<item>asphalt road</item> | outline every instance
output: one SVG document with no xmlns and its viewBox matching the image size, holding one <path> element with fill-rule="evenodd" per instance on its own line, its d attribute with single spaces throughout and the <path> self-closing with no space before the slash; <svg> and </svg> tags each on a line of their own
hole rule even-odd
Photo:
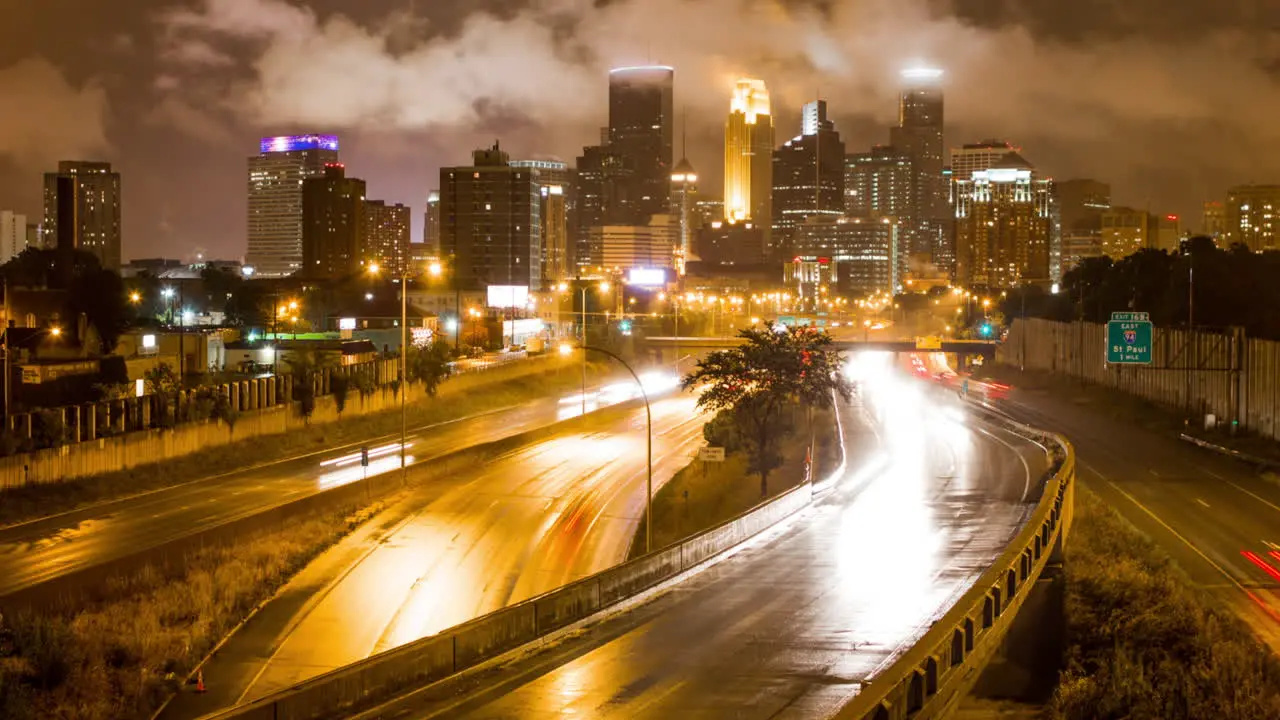
<svg viewBox="0 0 1280 720">
<path fill-rule="evenodd" d="M 314 676 L 439 631 L 623 562 L 643 515 L 646 480 L 644 410 L 636 410 L 621 419 L 583 431 L 572 431 L 522 447 L 464 474 L 436 481 L 372 522 L 383 529 L 357 535 L 325 554 L 280 593 L 280 609 L 269 605 L 234 637 L 204 669 L 208 695 L 183 694 L 165 711 L 166 720 L 195 717 L 231 703 L 251 701 Z M 653 401 L 655 490 L 685 464 L 701 441 L 703 418 L 696 410 L 694 397 L 684 394 Z"/>
<path fill-rule="evenodd" d="M 265 508 L 361 478 L 357 444 L 253 468 L 0 529 L 0 596 L 44 582 L 69 572 L 98 564 L 150 547 L 159 546 L 194 531 L 258 512 Z M 548 398 L 498 411 L 434 425 L 410 429 L 406 444 L 410 461 L 422 462 L 460 449 L 497 440 L 582 414 L 581 393 Z M 399 471 L 399 434 L 370 439 L 367 444 L 372 448 L 370 473 Z M 588 390 L 587 412 L 631 398 L 635 384 L 627 382 Z"/>
<path fill-rule="evenodd" d="M 758 541 L 643 604 L 609 619 L 549 651 L 517 658 L 464 688 L 440 686 L 384 713 L 382 717 L 543 718 L 574 716 L 597 718 L 770 718 L 827 716 L 854 695 L 862 683 L 928 628 L 1008 544 L 1038 500 L 1047 459 L 1043 449 L 1007 433 L 979 425 L 955 408 L 941 408 L 915 383 L 864 383 L 868 397 L 844 410 L 849 469 L 815 507 L 799 515 L 768 542 Z"/>
<path fill-rule="evenodd" d="M 1066 435 L 1076 448 L 1079 476 L 1087 486 L 1172 555 L 1193 580 L 1245 620 L 1274 651 L 1280 654 L 1280 487 L 1240 462 L 1199 449 L 1174 437 L 1115 420 L 1080 394 L 1018 389 L 1016 383 L 1007 400 L 998 404 L 1014 418 Z"/>
</svg>

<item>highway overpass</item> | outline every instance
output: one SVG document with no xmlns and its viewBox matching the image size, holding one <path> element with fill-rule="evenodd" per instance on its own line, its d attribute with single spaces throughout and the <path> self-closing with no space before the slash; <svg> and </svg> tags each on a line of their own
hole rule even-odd
<svg viewBox="0 0 1280 720">
<path fill-rule="evenodd" d="M 897 353 L 922 352 L 942 352 L 964 357 L 978 355 L 987 362 L 994 361 L 999 343 L 993 341 L 953 339 L 941 339 L 937 346 L 926 349 L 919 347 L 915 338 L 894 339 L 834 339 L 833 346 L 840 351 L 879 351 Z M 738 336 L 716 337 L 666 337 L 646 337 L 644 341 L 652 348 L 678 348 L 681 352 L 690 351 L 699 352 L 738 346 L 745 342 Z"/>
</svg>

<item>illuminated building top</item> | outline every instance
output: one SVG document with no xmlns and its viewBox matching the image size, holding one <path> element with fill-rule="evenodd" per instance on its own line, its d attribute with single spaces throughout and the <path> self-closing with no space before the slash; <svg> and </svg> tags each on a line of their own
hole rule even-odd
<svg viewBox="0 0 1280 720">
<path fill-rule="evenodd" d="M 747 124 L 755 124 L 758 115 L 770 115 L 770 98 L 765 84 L 762 80 L 745 78 L 737 81 L 731 103 L 731 113 L 742 113 L 746 115 Z"/>
<path fill-rule="evenodd" d="M 338 137 L 334 135 L 322 135 L 311 134 L 307 135 L 263 137 L 260 142 L 260 153 L 279 152 L 289 152 L 311 150 L 326 150 L 337 151 L 339 147 Z"/>
<path fill-rule="evenodd" d="M 943 71 L 940 69 L 924 67 L 916 67 L 906 69 L 901 72 L 901 77 L 905 80 L 914 82 L 937 81 L 942 77 Z"/>
</svg>

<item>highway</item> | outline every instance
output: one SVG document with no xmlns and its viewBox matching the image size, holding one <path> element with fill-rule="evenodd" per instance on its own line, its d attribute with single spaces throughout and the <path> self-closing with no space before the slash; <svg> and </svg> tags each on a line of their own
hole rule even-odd
<svg viewBox="0 0 1280 720">
<path fill-rule="evenodd" d="M 0 597 L 73 571 L 98 564 L 150 547 L 158 546 L 200 529 L 261 511 L 262 509 L 362 478 L 356 444 L 218 476 L 0 529 Z M 549 398 L 454 421 L 410 429 L 406 442 L 409 461 L 418 463 L 465 448 L 504 438 L 582 414 L 582 395 L 574 392 L 571 396 Z M 399 471 L 399 434 L 370 439 L 371 457 L 370 474 Z M 588 389 L 587 412 L 633 398 L 634 382 L 622 382 Z"/>
<path fill-rule="evenodd" d="M 435 481 L 369 523 L 380 530 L 358 534 L 322 556 L 281 592 L 283 610 L 269 606 L 242 629 L 205 668 L 207 695 L 183 694 L 167 709 L 164 718 L 191 718 L 235 702 L 246 702 L 557 587 L 624 561 L 643 514 L 646 478 L 644 410 L 586 431 L 571 431 L 519 448 L 470 472 Z M 653 401 L 655 490 L 686 463 L 701 440 L 702 417 L 695 408 L 695 398 L 684 393 Z M 311 596 L 300 603 L 294 588 Z"/>
<path fill-rule="evenodd" d="M 1067 435 L 1076 448 L 1080 480 L 1174 557 L 1191 579 L 1250 624 L 1274 652 L 1280 653 L 1280 486 L 1242 463 L 1195 447 L 1176 438 L 1115 419 L 1100 408 L 1093 407 L 1084 393 L 1017 388 L 1017 381 L 1007 400 L 997 404 L 1014 418 Z"/>
<path fill-rule="evenodd" d="M 1045 449 L 1003 431 L 983 426 L 955 407 L 939 406 L 922 383 L 880 377 L 862 383 L 864 395 L 842 410 L 850 465 L 813 507 L 716 564 L 658 594 L 654 599 L 610 618 L 542 652 L 517 655 L 484 672 L 449 681 L 383 707 L 379 718 L 557 718 L 569 715 L 596 718 L 824 718 L 858 692 L 859 686 L 928 628 L 1008 544 L 1037 502 L 1048 460 Z"/>
</svg>

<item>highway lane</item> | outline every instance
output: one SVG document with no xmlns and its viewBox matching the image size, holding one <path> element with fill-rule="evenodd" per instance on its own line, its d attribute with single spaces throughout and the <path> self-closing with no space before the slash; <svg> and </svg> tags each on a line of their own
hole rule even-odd
<svg viewBox="0 0 1280 720">
<path fill-rule="evenodd" d="M 859 686 L 928 628 L 1008 544 L 1035 505 L 1048 461 L 1043 449 L 1005 432 L 977 424 L 954 408 L 939 407 L 917 384 L 879 381 L 862 383 L 864 398 L 844 411 L 849 468 L 833 490 L 769 541 L 754 543 L 638 607 L 607 620 L 549 652 L 520 657 L 462 688 L 442 686 L 384 713 L 382 717 L 547 718 L 569 715 L 597 718 L 763 718 L 827 716 L 858 692 Z"/>
<path fill-rule="evenodd" d="M 317 585 L 310 567 L 289 584 L 310 587 L 317 597 L 286 618 L 266 607 L 262 621 L 251 621 L 204 669 L 213 696 L 183 695 L 164 714 L 165 719 L 194 717 L 236 700 L 245 702 L 552 589 L 625 560 L 643 513 L 646 481 L 644 411 L 636 410 L 619 420 L 584 431 L 572 431 L 517 449 L 467 473 L 441 480 L 435 492 L 422 491 L 399 505 L 422 505 L 384 532 L 351 539 L 353 544 L 367 549 L 337 547 L 328 554 L 346 559 L 330 564 L 324 555 L 316 562 L 334 582 Z M 700 443 L 703 421 L 692 396 L 685 394 L 653 401 L 655 490 L 687 462 Z"/>
<path fill-rule="evenodd" d="M 19 525 L 0 530 L 0 596 L 38 584 L 71 571 L 112 560 L 147 547 L 160 545 L 200 529 L 257 512 L 267 507 L 361 478 L 356 444 L 257 467 Z M 582 414 L 582 394 L 549 398 L 449 422 L 411 429 L 406 441 L 409 460 L 417 463 L 471 446 L 491 442 Z M 375 450 L 370 473 L 399 471 L 399 435 L 370 439 L 367 444 Z M 630 399 L 635 394 L 633 382 L 618 382 L 587 390 L 587 412 Z"/>
<path fill-rule="evenodd" d="M 1171 554 L 1196 583 L 1251 625 L 1263 641 L 1280 654 L 1280 487 L 1240 462 L 1199 449 L 1173 437 L 1114 419 L 1078 394 L 1021 389 L 1015 386 L 1007 401 L 998 404 L 1014 418 L 1067 435 L 1075 446 L 1078 459 L 1078 474 L 1084 483 Z"/>
</svg>

